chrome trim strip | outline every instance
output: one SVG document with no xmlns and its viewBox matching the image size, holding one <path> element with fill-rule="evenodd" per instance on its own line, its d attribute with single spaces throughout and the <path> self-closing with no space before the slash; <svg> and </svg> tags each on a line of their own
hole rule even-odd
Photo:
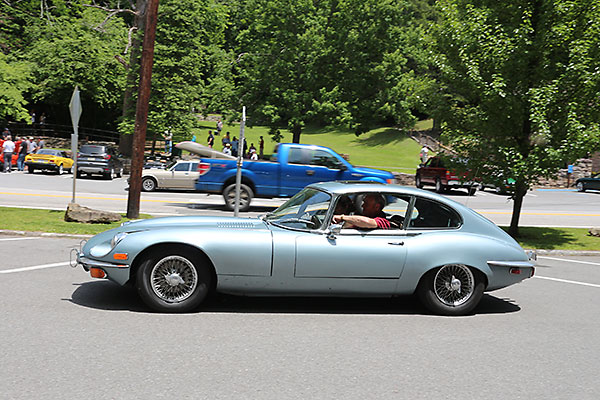
<svg viewBox="0 0 600 400">
<path fill-rule="evenodd" d="M 124 264 L 116 264 L 105 262 L 94 260 L 92 260 L 83 256 L 79 256 L 78 259 L 78 263 L 82 264 L 84 267 L 88 267 L 111 268 L 128 268 L 129 266 L 130 265 Z"/>
<path fill-rule="evenodd" d="M 486 261 L 489 266 L 503 267 L 512 268 L 510 267 L 519 268 L 530 268 L 536 266 L 532 263 L 527 261 Z"/>
</svg>

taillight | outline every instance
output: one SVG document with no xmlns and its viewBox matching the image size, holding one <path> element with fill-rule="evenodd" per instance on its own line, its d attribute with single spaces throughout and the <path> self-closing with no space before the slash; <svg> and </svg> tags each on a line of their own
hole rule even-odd
<svg viewBox="0 0 600 400">
<path fill-rule="evenodd" d="M 102 157 L 106 160 L 110 160 L 111 156 L 112 155 L 107 155 L 109 154 L 103 156 L 105 157 Z"/>
<path fill-rule="evenodd" d="M 198 163 L 198 167 L 197 169 L 200 175 L 201 176 L 205 174 L 210 171 L 211 165 L 208 163 Z"/>
<path fill-rule="evenodd" d="M 446 174 L 446 179 L 450 179 L 451 177 L 451 172 L 448 170 L 446 170 L 445 176 Z"/>
</svg>

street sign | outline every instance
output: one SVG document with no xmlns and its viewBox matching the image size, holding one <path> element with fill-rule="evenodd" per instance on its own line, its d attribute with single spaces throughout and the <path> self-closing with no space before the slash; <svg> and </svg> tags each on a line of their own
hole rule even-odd
<svg viewBox="0 0 600 400">
<path fill-rule="evenodd" d="M 73 92 L 69 106 L 72 121 L 73 129 L 73 133 L 71 136 L 72 141 L 71 146 L 71 152 L 74 163 L 71 170 L 72 172 L 73 181 L 72 198 L 71 202 L 75 204 L 76 181 L 77 171 L 78 137 L 78 126 L 80 117 L 82 112 L 82 108 L 80 98 L 80 93 L 77 85 Z"/>
</svg>

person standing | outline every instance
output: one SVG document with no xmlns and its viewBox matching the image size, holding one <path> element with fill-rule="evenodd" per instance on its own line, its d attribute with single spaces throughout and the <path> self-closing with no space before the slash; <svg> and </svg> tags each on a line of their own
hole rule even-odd
<svg viewBox="0 0 600 400">
<path fill-rule="evenodd" d="M 428 153 L 429 149 L 427 145 L 425 145 L 421 148 L 420 155 L 420 159 L 423 164 L 427 162 L 428 158 Z"/>
<path fill-rule="evenodd" d="M 231 142 L 231 151 L 233 156 L 235 157 L 239 156 L 238 155 L 239 142 L 236 136 L 234 136 Z"/>
<path fill-rule="evenodd" d="M 34 137 L 30 137 L 29 139 L 29 143 L 28 152 L 30 154 L 36 153 L 37 149 L 37 145 L 35 141 L 34 142 Z"/>
<path fill-rule="evenodd" d="M 227 131 L 225 135 L 222 139 L 222 143 L 223 149 L 227 146 L 225 145 L 231 144 L 230 135 L 229 131 L 228 133 Z"/>
<path fill-rule="evenodd" d="M 26 137 L 20 142 L 20 144 L 19 153 L 17 161 L 17 165 L 18 171 L 24 171 L 25 163 L 24 163 L 26 155 L 27 157 L 29 147 L 29 143 Z"/>
<path fill-rule="evenodd" d="M 212 148 L 214 144 L 214 136 L 211 130 L 210 132 L 209 130 L 207 140 L 207 144 L 209 148 Z"/>
<path fill-rule="evenodd" d="M 11 132 L 10 131 L 6 126 L 2 134 L 3 141 L 4 139 L 5 141 L 7 137 L 11 135 Z"/>
<path fill-rule="evenodd" d="M 37 148 L 36 152 L 38 152 L 45 147 L 45 143 L 43 139 L 38 137 Z"/>
<path fill-rule="evenodd" d="M 217 128 L 216 135 L 220 135 L 223 125 L 222 121 L 221 120 L 220 118 L 217 123 L 216 128 Z"/>
<path fill-rule="evenodd" d="M 165 140 L 165 152 L 169 154 L 172 152 L 172 135 L 169 129 L 168 129 L 164 132 L 163 136 Z"/>
<path fill-rule="evenodd" d="M 15 143 L 11 140 L 11 136 L 8 136 L 6 140 L 4 142 L 2 147 L 4 160 L 4 171 L 5 173 L 9 173 L 11 172 L 12 164 L 12 156 L 15 149 Z"/>
<path fill-rule="evenodd" d="M 259 158 L 262 159 L 264 158 L 264 141 L 263 136 L 260 136 L 259 143 Z"/>
</svg>

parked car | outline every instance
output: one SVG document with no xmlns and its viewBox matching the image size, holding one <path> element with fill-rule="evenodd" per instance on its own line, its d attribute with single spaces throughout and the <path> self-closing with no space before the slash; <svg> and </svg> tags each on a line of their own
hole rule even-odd
<svg viewBox="0 0 600 400">
<path fill-rule="evenodd" d="M 82 145 L 80 148 L 77 163 L 77 176 L 81 177 L 86 174 L 88 175 L 99 174 L 110 180 L 116 177 L 121 177 L 123 172 L 123 164 L 119 157 L 118 152 L 110 146 L 100 145 Z"/>
<path fill-rule="evenodd" d="M 499 179 L 499 183 L 487 182 L 482 182 L 479 187 L 483 192 L 486 188 L 490 188 L 499 194 L 505 194 L 514 192 L 514 188 L 516 181 L 511 178 L 506 179 Z"/>
<path fill-rule="evenodd" d="M 15 141 L 15 149 L 12 156 L 11 163 L 11 168 L 16 167 L 17 165 L 18 153 L 19 153 L 21 141 Z M 4 157 L 2 149 L 4 143 L 4 139 L 0 139 L 0 171 L 4 171 Z"/>
<path fill-rule="evenodd" d="M 27 167 L 29 173 L 33 173 L 37 170 L 48 170 L 53 171 L 60 176 L 64 171 L 71 173 L 74 162 L 72 158 L 68 157 L 65 151 L 55 149 L 43 148 L 34 153 L 28 154 L 25 158 L 25 164 Z"/>
<path fill-rule="evenodd" d="M 332 150 L 326 147 L 312 145 L 289 143 L 282 143 L 277 146 L 277 150 L 271 161 L 243 161 L 240 194 L 240 210 L 245 211 L 249 209 L 251 202 L 254 197 L 270 198 L 275 197 L 290 197 L 298 192 L 307 185 L 318 182 L 341 180 L 370 181 L 385 183 L 395 183 L 394 175 L 390 172 L 386 171 L 354 166 Z M 222 194 L 227 208 L 232 211 L 235 206 L 235 188 L 237 168 L 237 160 L 233 157 L 211 150 L 211 157 L 202 157 L 199 165 L 200 175 L 196 183 L 196 190 L 203 193 L 215 193 Z M 186 141 L 176 146 L 186 150 L 190 149 Z"/>
<path fill-rule="evenodd" d="M 437 193 L 442 193 L 447 190 L 457 188 L 466 188 L 469 195 L 473 195 L 476 191 L 479 184 L 474 181 L 467 173 L 459 174 L 451 168 L 446 167 L 446 161 L 440 157 L 432 157 L 424 164 L 418 166 L 415 176 L 415 181 L 416 187 L 421 188 L 427 185 L 434 186 Z"/>
<path fill-rule="evenodd" d="M 199 176 L 198 166 L 199 160 L 181 160 L 170 164 L 166 169 L 160 169 L 156 168 L 146 169 L 142 170 L 142 190 L 147 191 L 153 191 L 157 189 L 182 189 L 195 190 L 195 183 Z"/>
<path fill-rule="evenodd" d="M 308 186 L 273 212 L 257 218 L 201 216 L 170 217 L 128 222 L 93 237 L 79 249 L 74 249 L 72 263 L 80 265 L 95 278 L 107 278 L 121 285 L 133 284 L 148 307 L 159 312 L 186 312 L 197 308 L 210 292 L 217 292 L 255 296 L 265 295 L 288 296 L 372 296 L 387 297 L 417 293 L 425 306 L 434 313 L 449 315 L 466 315 L 476 307 L 485 291 L 493 291 L 522 281 L 534 274 L 534 254 L 528 254 L 506 233 L 489 220 L 465 206 L 437 194 L 404 186 L 367 183 L 326 182 Z M 348 229 L 331 221 L 338 202 L 350 200 L 357 206 L 361 197 L 373 192 L 386 198 L 384 211 L 391 221 L 396 221 L 397 229 Z"/>
<path fill-rule="evenodd" d="M 583 192 L 587 190 L 600 190 L 600 173 L 596 173 L 590 177 L 580 178 L 575 181 L 575 185 L 578 191 Z"/>
</svg>

